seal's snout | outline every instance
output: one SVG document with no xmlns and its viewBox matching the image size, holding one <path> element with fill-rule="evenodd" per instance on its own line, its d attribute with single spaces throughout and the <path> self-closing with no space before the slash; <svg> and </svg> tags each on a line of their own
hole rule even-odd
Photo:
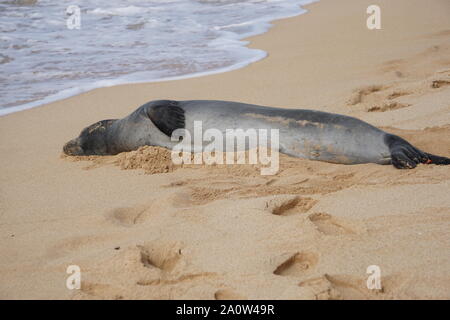
<svg viewBox="0 0 450 320">
<path fill-rule="evenodd" d="M 63 152 L 67 155 L 75 156 L 76 155 L 83 155 L 83 151 L 79 144 L 78 139 L 73 139 L 66 143 L 63 147 Z"/>
</svg>

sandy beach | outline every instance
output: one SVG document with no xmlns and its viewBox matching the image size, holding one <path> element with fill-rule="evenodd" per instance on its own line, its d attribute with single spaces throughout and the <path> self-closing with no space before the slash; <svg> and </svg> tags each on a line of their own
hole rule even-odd
<svg viewBox="0 0 450 320">
<path fill-rule="evenodd" d="M 278 107 L 311 109 L 350 115 L 403 137 L 424 151 L 450 157 L 450 2 L 446 0 L 377 0 L 381 10 L 382 30 L 368 30 L 366 9 L 373 1 L 360 0 L 322 1 L 306 6 L 307 14 L 276 21 L 267 33 L 249 39 L 249 46 L 267 51 L 267 58 L 235 71 L 184 80 L 117 86 L 97 89 L 40 107 L 0 117 L 0 238 L 0 299 L 432 299 L 450 299 L 450 170 L 449 166 L 419 165 L 414 171 L 373 164 L 341 165 L 282 156 L 278 174 L 263 177 L 257 168 L 248 165 L 169 168 L 162 152 L 154 147 L 115 156 L 84 159 L 62 156 L 62 146 L 87 126 L 99 120 L 121 118 L 148 101 L 158 99 L 190 100 L 195 99 L 229 100 Z M 70 290 L 66 288 L 67 268 L 72 264 L 81 268 L 82 289 Z M 367 266 L 380 266 L 382 290 L 369 290 L 366 285 Z"/>
</svg>

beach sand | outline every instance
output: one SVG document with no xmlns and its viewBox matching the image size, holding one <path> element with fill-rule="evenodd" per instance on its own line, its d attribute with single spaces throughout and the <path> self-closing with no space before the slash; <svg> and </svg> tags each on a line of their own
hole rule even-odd
<svg viewBox="0 0 450 320">
<path fill-rule="evenodd" d="M 374 164 L 340 165 L 282 157 L 280 171 L 275 176 L 261 176 L 257 168 L 250 166 L 172 168 L 165 166 L 164 151 L 148 148 L 132 153 L 83 161 L 61 156 L 62 146 L 88 125 L 102 119 L 123 117 L 145 102 L 154 99 L 222 99 L 273 106 L 314 109 L 351 115 L 404 137 L 427 152 L 450 157 L 450 1 L 380 0 L 382 30 L 368 30 L 366 9 L 374 1 L 359 0 L 322 1 L 307 6 L 308 14 L 277 21 L 268 33 L 251 38 L 249 46 L 267 51 L 267 58 L 235 71 L 192 79 L 156 83 L 125 85 L 98 89 L 44 106 L 0 117 L 0 236 L 0 299 L 382 299 L 450 299 L 450 170 L 448 166 L 420 165 L 414 170 L 402 170 Z M 367 290 L 367 268 L 372 265 L 380 266 L 382 290 Z M 81 290 L 67 290 L 68 265 L 78 265 L 81 269 Z"/>
</svg>

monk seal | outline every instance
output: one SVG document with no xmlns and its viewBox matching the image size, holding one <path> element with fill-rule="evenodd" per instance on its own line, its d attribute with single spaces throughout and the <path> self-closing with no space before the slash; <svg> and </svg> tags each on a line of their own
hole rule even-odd
<svg viewBox="0 0 450 320">
<path fill-rule="evenodd" d="M 311 110 L 276 108 L 229 101 L 203 100 L 176 101 L 170 100 L 158 100 L 146 103 L 127 116 L 121 119 L 102 120 L 82 130 L 79 136 L 64 145 L 63 150 L 67 155 L 113 155 L 122 152 L 135 150 L 141 146 L 158 146 L 172 149 L 177 142 L 171 139 L 172 133 L 178 129 L 194 130 L 194 121 L 202 121 L 203 129 L 214 128 L 224 132 L 230 129 L 241 129 L 246 130 L 252 128 L 279 129 L 279 151 L 291 156 L 334 163 L 349 164 L 374 163 L 379 164 L 391 164 L 397 168 L 415 168 L 418 163 L 449 165 L 450 159 L 423 152 L 400 137 L 383 131 L 361 120 L 348 116 Z"/>
</svg>

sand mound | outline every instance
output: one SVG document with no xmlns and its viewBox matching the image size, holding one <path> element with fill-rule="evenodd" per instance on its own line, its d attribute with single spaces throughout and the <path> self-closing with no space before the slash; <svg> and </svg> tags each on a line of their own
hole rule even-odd
<svg viewBox="0 0 450 320">
<path fill-rule="evenodd" d="M 172 162 L 170 150 L 159 147 L 143 146 L 135 151 L 119 153 L 116 157 L 114 163 L 122 169 L 143 169 L 147 174 L 166 173 L 171 172 L 182 166 L 177 166 Z"/>
</svg>

